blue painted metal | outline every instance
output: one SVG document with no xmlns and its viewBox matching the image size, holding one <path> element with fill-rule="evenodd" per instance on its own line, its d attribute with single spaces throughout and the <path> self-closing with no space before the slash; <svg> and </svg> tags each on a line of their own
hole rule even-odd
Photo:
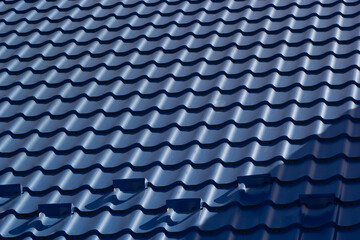
<svg viewBox="0 0 360 240">
<path fill-rule="evenodd" d="M 199 198 L 184 198 L 182 199 L 172 199 L 166 200 L 166 204 L 167 208 L 170 208 L 177 212 L 187 212 L 195 210 L 199 210 L 201 207 L 201 199 Z"/>
<path fill-rule="evenodd" d="M 74 209 L 71 203 L 53 203 L 51 204 L 39 204 L 38 206 L 38 210 L 40 213 L 44 213 L 46 216 L 51 217 L 62 217 L 67 215 L 72 214 Z"/>
<path fill-rule="evenodd" d="M 326 205 L 334 204 L 335 202 L 335 194 L 302 194 L 299 196 L 300 202 L 300 204 L 304 204 L 306 207 L 311 208 L 322 208 L 328 206 Z"/>
<path fill-rule="evenodd" d="M 260 187 L 271 183 L 272 179 L 270 174 L 256 174 L 258 175 L 253 175 L 241 176 L 237 178 L 237 179 L 240 184 L 242 183 L 247 187 Z"/>
<path fill-rule="evenodd" d="M 360 50 L 360 0 L 299 1 L 180 0 L 34 1 L 4 1 L 0 4 L 0 238 L 105 238 L 184 239 L 357 239 L 360 233 L 360 147 Z M 57 203 L 64 203 L 65 215 Z"/>
<path fill-rule="evenodd" d="M 0 197 L 10 197 L 19 195 L 23 192 L 21 184 L 3 184 L 5 185 L 0 185 Z"/>
<path fill-rule="evenodd" d="M 113 184 L 114 188 L 118 188 L 122 191 L 127 191 L 129 192 L 134 191 L 143 190 L 147 187 L 147 183 L 145 178 L 134 178 L 130 179 L 115 179 L 113 180 Z"/>
</svg>

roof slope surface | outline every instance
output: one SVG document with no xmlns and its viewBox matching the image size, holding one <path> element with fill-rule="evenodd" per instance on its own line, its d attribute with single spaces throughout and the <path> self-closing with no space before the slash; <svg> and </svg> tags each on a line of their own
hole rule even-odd
<svg viewBox="0 0 360 240">
<path fill-rule="evenodd" d="M 360 99 L 360 1 L 312 0 L 243 1 L 233 0 L 71 1 L 4 1 L 0 2 L 0 159 L 0 237 L 7 238 L 17 237 L 82 238 L 131 238 L 276 239 L 355 239 L 360 233 L 360 147 L 360 110 L 358 106 Z"/>
</svg>

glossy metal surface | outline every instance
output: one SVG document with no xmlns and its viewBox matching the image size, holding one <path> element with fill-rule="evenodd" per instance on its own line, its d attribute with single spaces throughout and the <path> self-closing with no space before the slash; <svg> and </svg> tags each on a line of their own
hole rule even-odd
<svg viewBox="0 0 360 240">
<path fill-rule="evenodd" d="M 274 1 L 204 0 L 57 1 L 1 1 L 0 7 L 0 237 L 90 238 L 217 239 L 356 239 L 360 232 L 360 107 L 360 1 L 278 0 Z"/>
</svg>

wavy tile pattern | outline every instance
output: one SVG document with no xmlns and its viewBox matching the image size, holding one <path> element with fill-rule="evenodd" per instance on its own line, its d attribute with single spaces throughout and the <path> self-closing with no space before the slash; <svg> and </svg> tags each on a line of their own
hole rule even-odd
<svg viewBox="0 0 360 240">
<path fill-rule="evenodd" d="M 0 4 L 0 191 L 0 238 L 29 238 L 69 239 L 74 238 L 167 239 L 356 239 L 360 232 L 360 147 L 360 43 L 360 0 L 288 0 L 284 1 L 226 0 L 183 0 L 23 1 L 2 0 Z M 138 179 L 143 185 L 135 191 L 122 191 L 112 182 L 118 179 Z M 174 199 L 185 205 L 196 201 L 196 206 L 183 212 L 167 204 Z M 51 209 L 62 205 L 65 209 Z"/>
</svg>

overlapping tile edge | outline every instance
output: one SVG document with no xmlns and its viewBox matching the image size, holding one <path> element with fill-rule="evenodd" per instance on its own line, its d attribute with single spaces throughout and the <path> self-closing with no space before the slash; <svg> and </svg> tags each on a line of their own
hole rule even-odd
<svg viewBox="0 0 360 240">
<path fill-rule="evenodd" d="M 294 236 L 312 239 L 319 233 L 346 239 L 359 231 L 360 220 L 353 216 L 360 210 L 357 193 L 359 152 L 355 146 L 359 140 L 358 121 L 359 54 L 358 23 L 359 1 L 336 1 L 323 3 L 319 1 L 275 1 L 269 4 L 265 1 L 153 1 L 92 3 L 86 0 L 76 4 L 66 1 L 59 3 L 42 1 L 31 3 L 4 1 L 0 7 L 2 29 L 0 33 L 0 129 L 0 149 L 2 193 L 15 191 L 18 197 L 5 198 L 1 204 L 3 221 L 0 233 L 2 237 L 29 236 L 73 237 L 77 236 L 148 237 L 161 238 L 163 233 L 171 237 L 234 237 L 242 235 L 255 239 L 266 236 L 278 239 Z M 112 180 L 125 178 L 132 179 L 146 178 L 147 189 L 132 193 L 113 190 Z M 184 215 L 167 210 L 166 200 L 179 197 L 192 206 L 204 208 Z M 260 185 L 253 189 L 238 185 L 237 176 L 259 176 Z M 136 20 L 153 17 L 178 17 L 167 24 L 154 24 L 151 19 L 147 24 L 136 25 Z M 38 216 L 37 201 L 48 215 L 73 214 L 62 218 Z M 314 200 L 326 202 L 313 212 L 305 207 Z M 51 17 L 73 10 L 86 16 L 75 18 L 71 14 L 55 19 Z M 102 14 L 115 8 L 129 11 L 128 15 Z M 216 15 L 213 21 L 192 20 L 196 14 L 203 16 Z M 64 210 L 53 213 L 51 203 L 60 203 L 65 201 L 73 205 L 55 205 Z M 44 22 L 59 24 L 64 21 L 75 25 L 60 25 L 50 31 Z M 21 56 L 33 48 L 41 48 L 41 53 Z M 180 41 L 175 48 L 166 48 L 166 41 Z M 265 12 L 284 11 L 280 18 L 270 16 Z M 242 23 L 236 31 L 228 31 L 227 25 Z M 34 24 L 32 31 L 21 31 L 23 25 Z M 100 22 L 112 18 L 117 27 Z M 226 38 L 228 44 L 218 45 L 218 38 Z M 315 10 L 315 14 L 304 14 L 300 9 Z M 102 44 L 113 50 L 98 52 Z M 35 20 L 28 19 L 30 12 L 40 17 Z M 81 49 L 75 55 L 66 49 Z M 246 57 L 236 58 L 230 50 Z M 114 38 L 106 38 L 107 33 L 119 36 Z M 27 15 L 13 20 L 18 13 Z M 303 40 L 293 42 L 292 35 Z M 21 185 L 4 186 L 10 183 L 21 183 Z M 293 25 L 283 26 L 288 19 Z M 88 44 L 98 45 L 93 48 L 86 48 Z M 331 8 L 329 15 L 321 14 Z M 126 31 L 134 36 L 126 38 Z M 120 42 L 119 46 L 110 44 L 116 41 Z M 301 28 L 303 21 L 310 22 Z M 223 219 L 220 225 L 215 219 Z M 56 54 L 50 54 L 57 47 Z M 152 201 L 158 201 L 156 208 Z"/>
</svg>

